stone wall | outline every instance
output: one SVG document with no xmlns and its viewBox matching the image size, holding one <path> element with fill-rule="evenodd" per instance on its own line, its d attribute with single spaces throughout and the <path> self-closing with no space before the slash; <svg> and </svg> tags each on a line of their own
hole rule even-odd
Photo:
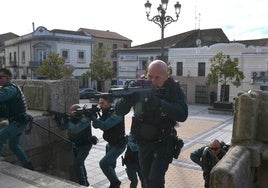
<svg viewBox="0 0 268 188">
<path fill-rule="evenodd" d="M 14 80 L 20 86 L 24 93 L 27 103 L 29 110 L 36 110 L 40 111 L 51 110 L 63 112 L 68 112 L 70 104 L 79 103 L 79 85 L 78 80 L 74 79 L 67 79 L 63 80 Z"/>
<path fill-rule="evenodd" d="M 210 187 L 215 188 L 249 188 L 253 187 L 260 188 L 264 188 L 268 187 L 268 143 L 267 145 L 268 137 L 268 92 L 260 91 L 251 91 L 247 93 L 244 93 L 237 97 L 235 102 L 234 117 L 232 139 L 232 146 L 224 158 L 215 166 L 211 172 L 211 178 Z"/>
<path fill-rule="evenodd" d="M 67 132 L 58 129 L 52 117 L 45 111 L 50 110 L 62 112 L 68 112 L 70 104 L 79 103 L 79 89 L 78 80 L 74 79 L 68 79 L 64 80 L 14 80 L 20 86 L 24 93 L 28 108 L 28 113 L 32 115 L 34 119 L 33 127 L 30 134 L 23 134 L 21 137 L 20 143 L 31 160 L 36 171 L 43 172 L 74 181 L 77 180 L 74 174 L 72 144 L 62 138 L 67 138 Z M 6 142 L 3 154 L 10 163 L 21 165 L 12 152 L 10 152 Z"/>
</svg>

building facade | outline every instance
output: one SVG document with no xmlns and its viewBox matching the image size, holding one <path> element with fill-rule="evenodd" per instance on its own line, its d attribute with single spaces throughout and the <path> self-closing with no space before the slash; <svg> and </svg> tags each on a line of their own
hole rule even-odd
<svg viewBox="0 0 268 188">
<path fill-rule="evenodd" d="M 230 94 L 229 101 L 232 102 L 239 92 L 254 89 L 268 90 L 268 39 L 251 40 L 241 41 L 229 41 L 221 29 L 209 29 L 207 30 L 201 30 L 191 31 L 174 36 L 165 39 L 165 54 L 167 54 L 166 61 L 172 69 L 172 75 L 176 80 L 180 82 L 186 94 L 189 103 L 210 104 L 210 92 L 216 92 L 218 102 L 221 96 L 221 86 L 216 84 L 208 86 L 206 84 L 207 76 L 210 72 L 210 59 L 218 53 L 221 52 L 226 55 L 230 55 L 231 58 L 239 58 L 239 67 L 243 72 L 246 78 L 242 81 L 242 85 L 237 88 L 230 83 Z M 142 74 L 144 73 L 147 65 L 152 61 L 158 58 L 160 53 L 160 49 L 159 47 L 160 41 L 157 41 L 127 49 L 121 49 L 117 51 L 118 71 L 118 85 L 122 85 L 126 80 L 138 78 Z"/>
<path fill-rule="evenodd" d="M 244 73 L 245 77 L 242 81 L 242 86 L 236 87 L 229 82 L 230 88 L 229 102 L 232 102 L 238 93 L 247 91 L 251 89 L 262 90 L 268 90 L 268 46 L 250 46 L 237 42 L 233 42 L 229 43 L 221 43 L 212 45 L 208 47 L 207 46 L 192 48 L 169 48 L 169 61 L 173 70 L 173 76 L 182 83 L 187 94 L 187 99 L 192 103 L 209 103 L 209 95 L 213 90 L 217 95 L 217 99 L 219 102 L 221 95 L 221 84 L 208 87 L 206 85 L 207 76 L 210 72 L 210 59 L 218 53 L 220 52 L 226 55 L 230 55 L 231 58 L 238 58 L 239 68 Z"/>
<path fill-rule="evenodd" d="M 80 80 L 81 85 L 86 84 L 87 81 L 82 79 L 82 74 L 88 70 L 91 62 L 92 50 L 92 38 L 82 32 L 62 30 L 54 30 L 48 31 L 45 27 L 41 26 L 36 29 L 36 30 L 29 34 L 24 35 L 10 40 L 5 41 L 5 51 L 6 67 L 11 69 L 13 73 L 14 78 L 22 78 L 39 79 L 43 77 L 43 75 L 40 75 L 37 70 L 42 64 L 42 60 L 47 59 L 49 53 L 53 52 L 58 54 L 65 59 L 65 65 L 72 65 L 74 68 L 73 76 Z"/>
<path fill-rule="evenodd" d="M 112 66 L 115 72 L 116 72 L 118 68 L 117 69 L 118 64 L 116 58 L 116 52 L 115 54 L 116 49 L 120 48 L 121 49 L 125 49 L 131 47 L 131 42 L 133 41 L 129 39 L 115 32 L 114 32 L 107 30 L 106 31 L 91 29 L 83 28 L 81 28 L 77 31 L 81 31 L 88 35 L 92 36 L 93 40 L 93 53 L 99 48 L 103 48 L 107 50 L 106 59 L 109 63 L 110 61 Z M 105 90 L 108 90 L 111 86 L 112 85 L 116 85 L 117 83 L 117 79 L 116 77 L 109 80 L 105 81 L 105 87 L 104 85 Z M 97 87 L 99 91 L 100 89 L 100 84 L 97 84 Z"/>
<path fill-rule="evenodd" d="M 117 69 L 117 63 L 113 50 L 120 48 L 127 48 L 131 46 L 131 40 L 115 32 L 81 28 L 77 31 L 62 30 L 56 29 L 48 31 L 45 27 L 41 26 L 32 32 L 32 33 L 21 36 L 17 36 L 12 38 L 7 38 L 6 35 L 1 35 L 0 39 L 3 39 L 0 51 L 1 58 L 0 63 L 12 70 L 14 78 L 19 78 L 42 79 L 44 75 L 40 75 L 37 71 L 38 67 L 41 65 L 43 60 L 47 58 L 50 51 L 58 54 L 65 59 L 65 64 L 68 68 L 69 64 L 74 68 L 73 77 L 79 79 L 80 87 L 88 87 L 97 88 L 97 83 L 89 78 L 83 78 L 82 74 L 89 70 L 89 65 L 92 61 L 92 56 L 97 48 L 104 48 L 108 49 L 107 56 L 107 61 L 111 62 L 115 70 Z M 109 88 L 113 81 L 109 80 L 107 83 L 107 88 Z M 1 62 L 5 60 L 2 64 Z"/>
</svg>

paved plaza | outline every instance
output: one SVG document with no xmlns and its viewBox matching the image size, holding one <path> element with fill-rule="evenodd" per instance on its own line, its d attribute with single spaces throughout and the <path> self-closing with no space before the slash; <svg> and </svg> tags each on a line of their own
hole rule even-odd
<svg viewBox="0 0 268 188">
<path fill-rule="evenodd" d="M 184 122 L 179 124 L 176 128 L 179 135 L 184 141 L 184 146 L 178 160 L 174 159 L 167 172 L 165 187 L 168 188 L 203 188 L 203 179 L 202 172 L 199 166 L 193 163 L 190 159 L 190 153 L 201 146 L 208 144 L 210 140 L 216 138 L 227 143 L 231 142 L 232 129 L 233 119 L 233 115 L 215 114 L 208 114 L 208 106 L 196 105 L 189 105 L 189 118 Z M 84 187 L 56 177 L 48 176 L 44 174 L 28 170 L 12 164 L 0 161 L 0 188 L 27 187 L 35 188 L 36 187 L 55 187 L 59 188 L 74 187 Z M 92 148 L 86 161 L 86 167 L 90 184 L 95 188 L 109 188 L 109 182 L 100 169 L 99 164 L 100 159 L 104 156 L 106 143 L 102 138 L 102 130 L 92 128 L 93 134 L 99 138 L 99 143 Z M 129 183 L 125 170 L 121 163 L 121 158 L 118 158 L 116 170 L 120 180 L 121 180 L 122 184 L 121 188 L 129 188 Z M 133 114 L 131 111 L 125 118 L 126 124 L 126 132 L 128 133 L 130 128 L 131 118 Z M 81 100 L 80 105 L 86 104 L 92 106 L 87 100 Z"/>
<path fill-rule="evenodd" d="M 187 120 L 176 127 L 178 134 L 184 141 L 184 146 L 178 159 L 174 159 L 167 172 L 166 177 L 166 188 L 203 188 L 204 185 L 201 168 L 190 160 L 190 153 L 201 146 L 208 144 L 210 140 L 216 138 L 227 143 L 231 142 L 233 118 L 233 115 L 215 114 L 208 114 L 208 106 L 198 105 L 189 105 L 189 116 Z M 93 134 L 99 138 L 99 143 L 93 147 L 86 161 L 86 165 L 89 181 L 92 186 L 96 188 L 105 188 L 109 187 L 109 182 L 99 167 L 99 160 L 104 156 L 106 142 L 102 138 L 102 132 L 93 128 Z M 121 188 L 129 188 L 129 181 L 126 174 L 125 169 L 121 164 L 121 159 L 118 159 L 116 171 L 122 184 Z M 132 114 L 131 111 L 126 117 L 126 131 L 128 134 L 130 127 L 130 121 Z"/>
</svg>

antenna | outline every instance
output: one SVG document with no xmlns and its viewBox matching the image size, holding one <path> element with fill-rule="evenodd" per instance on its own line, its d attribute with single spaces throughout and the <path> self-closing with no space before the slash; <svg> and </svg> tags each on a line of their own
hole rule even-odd
<svg viewBox="0 0 268 188">
<path fill-rule="evenodd" d="M 35 30 L 35 25 L 33 21 L 32 23 L 33 33 Z"/>
<path fill-rule="evenodd" d="M 199 29 L 198 27 L 199 31 L 200 29 L 201 16 L 201 13 L 199 13 L 199 18 L 198 22 L 199 26 L 198 25 Z"/>
<path fill-rule="evenodd" d="M 195 31 L 197 29 L 196 26 L 197 22 L 196 24 L 197 20 L 197 16 L 196 12 L 197 6 L 195 4 Z"/>
</svg>

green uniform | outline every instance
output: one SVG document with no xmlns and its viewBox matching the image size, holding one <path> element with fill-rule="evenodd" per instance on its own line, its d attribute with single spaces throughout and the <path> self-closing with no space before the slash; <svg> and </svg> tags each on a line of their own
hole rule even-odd
<svg viewBox="0 0 268 188">
<path fill-rule="evenodd" d="M 131 127 L 131 132 L 138 144 L 139 148 L 139 157 L 141 168 L 141 172 L 146 184 L 146 188 L 163 188 L 165 183 L 165 174 L 171 161 L 172 161 L 174 149 L 174 141 L 177 133 L 174 127 L 176 125 L 177 121 L 182 122 L 186 120 L 188 116 L 188 106 L 186 102 L 185 96 L 179 84 L 175 82 L 172 78 L 168 78 L 162 87 L 163 91 L 161 95 L 156 95 L 152 93 L 147 96 L 139 97 L 137 93 L 130 97 L 126 97 L 119 100 L 116 105 L 116 113 L 122 115 L 127 114 L 133 106 L 134 111 L 134 115 Z M 138 98 L 138 101 L 133 100 L 133 98 Z"/>
</svg>

